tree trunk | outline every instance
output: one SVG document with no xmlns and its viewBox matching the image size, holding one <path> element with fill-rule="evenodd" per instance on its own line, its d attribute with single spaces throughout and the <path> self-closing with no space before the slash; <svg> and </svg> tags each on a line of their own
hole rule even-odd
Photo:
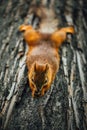
<svg viewBox="0 0 87 130">
<path fill-rule="evenodd" d="M 60 26 L 74 25 L 76 33 L 72 38 L 69 34 L 68 37 L 68 43 L 63 45 L 60 50 L 61 60 L 60 68 L 57 74 L 54 82 L 49 90 L 43 97 L 39 98 L 32 98 L 30 89 L 28 84 L 27 73 L 26 62 L 25 64 L 26 57 L 27 47 L 18 31 L 19 24 L 27 23 L 31 24 L 36 27 L 38 19 L 33 17 L 33 14 L 29 14 L 31 0 L 7 0 L 9 1 L 0 0 L 0 57 L 0 130 L 18 130 L 16 129 L 23 130 L 87 130 L 87 72 L 87 54 L 85 49 L 87 48 L 87 9 L 86 10 L 87 5 L 87 1 L 80 0 L 74 1 L 76 0 L 52 0 L 55 6 L 54 8 L 57 15 L 60 21 Z M 49 6 L 51 0 L 44 0 L 43 3 Z M 36 3 L 39 4 L 41 0 L 36 0 Z"/>
</svg>

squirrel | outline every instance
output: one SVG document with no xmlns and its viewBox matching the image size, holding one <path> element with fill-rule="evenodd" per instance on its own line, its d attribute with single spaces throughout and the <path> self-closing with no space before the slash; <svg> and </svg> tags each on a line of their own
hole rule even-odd
<svg viewBox="0 0 87 130">
<path fill-rule="evenodd" d="M 65 40 L 67 40 L 67 34 L 74 34 L 74 27 L 72 26 L 62 28 L 58 29 L 57 26 L 55 29 L 53 25 L 54 31 L 53 30 L 53 29 L 49 32 L 43 31 L 41 30 L 44 30 L 44 25 L 48 24 L 47 21 L 52 21 L 50 20 L 53 18 L 48 19 L 50 18 L 47 19 L 47 14 L 46 16 L 44 15 L 44 18 L 43 18 L 39 29 L 32 29 L 34 28 L 30 25 L 27 25 L 23 24 L 19 26 L 19 31 L 23 32 L 23 37 L 26 42 L 28 46 L 28 51 L 26 57 L 26 62 L 28 70 L 28 74 L 29 84 L 32 91 L 32 96 L 35 97 L 39 97 L 44 95 L 50 87 L 55 78 L 56 74 L 58 71 L 60 63 L 60 58 L 59 51 L 58 53 L 60 47 Z M 43 6 L 41 9 L 42 12 L 40 12 L 40 8 L 39 8 L 39 12 L 38 16 L 41 16 L 44 11 L 44 13 L 45 15 L 45 11 L 46 11 Z M 38 10 L 36 11 L 37 13 L 38 11 Z M 45 28 L 47 27 L 46 25 Z"/>
</svg>

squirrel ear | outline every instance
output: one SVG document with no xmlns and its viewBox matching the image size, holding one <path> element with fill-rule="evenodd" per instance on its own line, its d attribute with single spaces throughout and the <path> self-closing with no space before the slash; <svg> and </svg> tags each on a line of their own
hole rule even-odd
<svg viewBox="0 0 87 130">
<path fill-rule="evenodd" d="M 36 71 L 39 72 L 47 71 L 49 66 L 47 65 L 49 64 L 41 64 L 37 62 L 34 63 L 34 69 L 36 73 Z"/>
<path fill-rule="evenodd" d="M 62 28 L 55 32 L 51 35 L 51 39 L 54 43 L 55 41 L 56 46 L 59 47 L 60 47 L 63 42 L 67 39 L 67 33 L 72 34 L 75 32 L 74 29 L 74 27 L 64 27 L 66 28 Z"/>
<path fill-rule="evenodd" d="M 49 68 L 49 66 L 47 62 L 46 65 L 46 72 Z"/>
<path fill-rule="evenodd" d="M 25 25 L 23 24 L 19 26 L 19 31 L 21 31 L 32 30 L 33 29 L 31 25 Z"/>
</svg>

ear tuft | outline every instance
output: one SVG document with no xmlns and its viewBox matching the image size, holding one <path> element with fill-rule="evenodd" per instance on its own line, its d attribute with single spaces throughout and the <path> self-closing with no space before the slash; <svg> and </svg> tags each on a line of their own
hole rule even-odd
<svg viewBox="0 0 87 130">
<path fill-rule="evenodd" d="M 35 62 L 34 67 L 35 71 L 40 72 L 46 71 L 48 68 L 49 67 L 48 64 L 41 64 L 37 62 Z"/>
<path fill-rule="evenodd" d="M 47 62 L 46 67 L 46 72 L 49 68 L 49 64 Z"/>
</svg>

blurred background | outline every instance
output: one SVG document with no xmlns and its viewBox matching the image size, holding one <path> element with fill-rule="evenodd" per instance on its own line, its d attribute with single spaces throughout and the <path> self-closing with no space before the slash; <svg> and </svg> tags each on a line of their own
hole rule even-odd
<svg viewBox="0 0 87 130">
<path fill-rule="evenodd" d="M 87 1 L 85 0 L 26 0 L 0 0 L 0 130 L 5 130 L 3 129 L 10 130 L 87 130 L 87 49 Z M 35 28 L 40 22 L 37 17 L 35 17 L 33 13 L 29 13 L 32 3 L 37 5 L 42 4 L 48 8 L 53 7 L 52 10 L 55 11 L 56 17 L 59 21 L 59 27 L 63 27 L 73 25 L 75 29 L 75 34 L 72 36 L 68 35 L 68 42 L 61 47 L 60 50 L 61 59 L 60 68 L 58 72 L 55 80 L 48 92 L 43 97 L 39 98 L 32 98 L 31 91 L 28 84 L 27 74 L 26 61 L 25 63 L 26 57 L 27 47 L 24 40 L 23 41 L 22 34 L 18 33 L 18 28 L 21 24 L 25 23 L 33 25 Z"/>
</svg>

